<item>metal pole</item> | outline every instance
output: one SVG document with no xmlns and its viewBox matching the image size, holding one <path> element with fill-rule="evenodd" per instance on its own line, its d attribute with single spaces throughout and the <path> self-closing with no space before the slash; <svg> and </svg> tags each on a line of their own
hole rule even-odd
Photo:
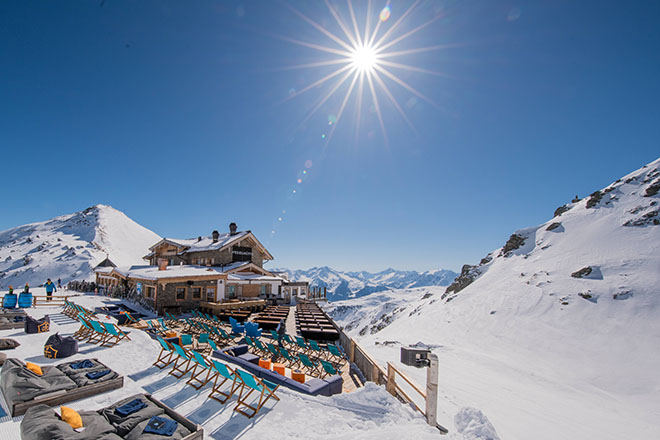
<svg viewBox="0 0 660 440">
<path fill-rule="evenodd" d="M 437 427 L 437 413 L 438 391 L 438 386 L 439 364 L 437 355 L 430 353 L 428 357 L 430 363 L 427 372 L 426 399 L 426 411 L 427 423 L 433 427 Z"/>
</svg>

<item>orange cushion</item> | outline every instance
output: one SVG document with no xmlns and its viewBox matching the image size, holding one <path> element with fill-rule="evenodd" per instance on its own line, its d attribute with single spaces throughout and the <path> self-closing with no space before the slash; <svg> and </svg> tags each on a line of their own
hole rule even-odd
<svg viewBox="0 0 660 440">
<path fill-rule="evenodd" d="M 43 371 L 42 371 L 41 367 L 35 364 L 30 362 L 26 362 L 26 368 L 38 375 L 43 375 Z"/>
<path fill-rule="evenodd" d="M 69 424 L 73 429 L 77 429 L 83 427 L 82 419 L 78 412 L 70 408 L 61 405 L 61 416 L 62 420 Z"/>
</svg>

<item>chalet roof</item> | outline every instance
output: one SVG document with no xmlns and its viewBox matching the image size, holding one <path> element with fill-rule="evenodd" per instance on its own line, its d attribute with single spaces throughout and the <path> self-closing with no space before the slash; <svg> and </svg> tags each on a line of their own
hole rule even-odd
<svg viewBox="0 0 660 440">
<path fill-rule="evenodd" d="M 166 270 L 159 270 L 158 266 L 133 266 L 127 269 L 115 270 L 126 277 L 151 280 L 156 280 L 170 278 L 186 278 L 206 276 L 219 276 L 224 275 L 223 272 L 211 267 L 191 265 L 176 265 L 174 266 L 168 266 Z"/>
<path fill-rule="evenodd" d="M 249 274 L 233 273 L 228 275 L 227 280 L 230 281 L 284 281 L 281 277 L 270 276 L 255 274 Z"/>
<path fill-rule="evenodd" d="M 116 267 L 116 264 L 113 263 L 109 258 L 110 257 L 106 257 L 106 258 L 96 265 L 96 268 L 105 267 Z"/>
<path fill-rule="evenodd" d="M 184 239 L 164 238 L 149 248 L 150 251 L 154 251 L 156 247 L 164 243 L 168 243 L 178 247 L 185 248 L 178 254 L 184 254 L 194 252 L 210 251 L 215 250 L 220 250 L 248 236 L 253 239 L 262 250 L 266 257 L 265 259 L 274 259 L 268 251 L 256 238 L 252 232 L 248 231 L 240 231 L 233 235 L 227 233 L 219 234 L 218 242 L 214 242 L 212 236 L 206 236 L 199 238 Z M 153 254 L 153 252 L 145 256 L 147 257 Z"/>
</svg>

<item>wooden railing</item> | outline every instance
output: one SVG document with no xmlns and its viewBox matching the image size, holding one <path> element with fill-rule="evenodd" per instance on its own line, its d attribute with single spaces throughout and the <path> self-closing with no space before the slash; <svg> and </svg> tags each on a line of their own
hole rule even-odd
<svg viewBox="0 0 660 440">
<path fill-rule="evenodd" d="M 385 385 L 386 390 L 400 401 L 411 406 L 426 417 L 426 410 L 416 403 L 414 399 L 416 392 L 425 402 L 427 397 L 426 392 L 410 378 L 390 362 L 387 362 L 387 371 L 378 365 L 356 341 L 345 334 L 343 330 L 339 329 L 340 335 L 339 342 L 348 356 L 350 362 L 357 367 L 367 381 L 370 381 L 380 385 Z M 434 425 L 444 434 L 448 432 L 445 428 L 439 425 Z M 402 381 L 396 381 L 399 377 Z"/>
<path fill-rule="evenodd" d="M 68 300 L 68 296 L 54 296 L 56 295 L 51 296 L 49 300 L 47 295 L 33 295 L 33 307 L 42 306 L 64 306 L 66 301 Z"/>
</svg>

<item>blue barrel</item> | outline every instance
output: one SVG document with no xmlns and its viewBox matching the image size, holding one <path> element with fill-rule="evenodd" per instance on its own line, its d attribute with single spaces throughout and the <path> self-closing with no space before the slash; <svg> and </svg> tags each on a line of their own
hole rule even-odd
<svg viewBox="0 0 660 440">
<path fill-rule="evenodd" d="M 10 309 L 15 308 L 17 304 L 17 295 L 15 294 L 6 294 L 3 299 L 3 308 L 6 308 Z"/>
<path fill-rule="evenodd" d="M 21 308 L 28 308 L 32 307 L 33 302 L 33 298 L 32 293 L 23 293 L 23 292 L 19 294 L 18 299 L 18 307 Z"/>
</svg>

